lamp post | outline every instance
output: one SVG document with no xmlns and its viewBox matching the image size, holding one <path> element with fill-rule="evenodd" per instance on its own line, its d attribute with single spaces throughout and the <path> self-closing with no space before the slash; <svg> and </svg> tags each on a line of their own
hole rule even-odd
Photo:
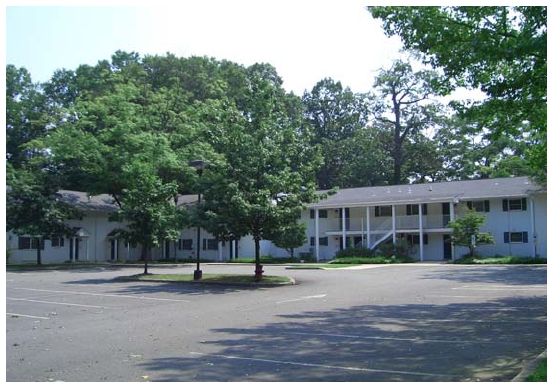
<svg viewBox="0 0 549 386">
<path fill-rule="evenodd" d="M 202 272 L 200 269 L 200 228 L 198 225 L 197 230 L 197 251 L 196 255 L 197 263 L 196 269 L 194 272 L 194 280 L 200 280 L 202 277 Z M 190 166 L 195 168 L 197 173 L 200 178 L 206 165 L 206 162 L 202 160 L 194 160 L 190 162 Z M 198 194 L 198 206 L 201 202 L 201 196 L 200 187 L 199 185 Z"/>
</svg>

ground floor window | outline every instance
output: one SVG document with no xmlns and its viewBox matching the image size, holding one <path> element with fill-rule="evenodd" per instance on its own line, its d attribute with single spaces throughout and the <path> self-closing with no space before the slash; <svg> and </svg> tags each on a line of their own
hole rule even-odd
<svg viewBox="0 0 549 386">
<path fill-rule="evenodd" d="M 54 247 L 64 247 L 64 238 L 60 237 L 55 237 L 51 239 L 51 246 Z"/>
<path fill-rule="evenodd" d="M 191 239 L 179 239 L 178 246 L 179 250 L 193 250 L 193 240 Z"/>
<path fill-rule="evenodd" d="M 319 246 L 328 246 L 328 237 L 319 237 Z M 310 246 L 315 246 L 315 237 L 310 237 Z"/>
<path fill-rule="evenodd" d="M 407 241 L 409 245 L 419 245 L 420 243 L 420 235 L 418 234 L 414 235 L 407 235 Z M 428 244 L 428 236 L 429 235 L 425 234 L 423 236 L 423 244 L 426 245 Z"/>
<path fill-rule="evenodd" d="M 528 243 L 528 232 L 524 231 L 525 232 L 504 232 L 504 243 Z"/>
<path fill-rule="evenodd" d="M 34 237 L 22 236 L 18 238 L 18 249 L 23 250 L 36 250 L 38 246 L 38 242 L 40 241 L 40 249 L 44 251 L 44 241 L 45 240 Z"/>
<path fill-rule="evenodd" d="M 204 239 L 202 240 L 203 246 L 203 250 L 218 250 L 218 241 L 215 239 Z"/>
</svg>

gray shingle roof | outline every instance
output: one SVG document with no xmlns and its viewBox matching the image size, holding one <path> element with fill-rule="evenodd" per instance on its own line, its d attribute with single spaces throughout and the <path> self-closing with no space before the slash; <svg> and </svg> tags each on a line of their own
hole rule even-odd
<svg viewBox="0 0 549 386">
<path fill-rule="evenodd" d="M 536 193 L 547 191 L 534 184 L 526 177 L 515 177 L 513 178 L 505 178 L 459 181 L 404 185 L 398 185 L 378 187 L 369 187 L 346 189 L 341 189 L 337 193 L 309 206 L 313 208 L 350 207 L 354 206 L 399 204 L 414 203 L 445 202 L 452 201 L 456 202 L 468 200 L 504 197 L 524 197 Z"/>
</svg>

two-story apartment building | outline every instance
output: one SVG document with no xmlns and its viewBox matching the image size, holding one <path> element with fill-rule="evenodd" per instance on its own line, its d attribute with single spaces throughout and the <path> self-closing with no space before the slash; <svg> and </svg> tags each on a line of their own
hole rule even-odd
<svg viewBox="0 0 549 386">
<path fill-rule="evenodd" d="M 467 252 L 465 248 L 452 246 L 449 240 L 451 231 L 447 226 L 448 222 L 459 217 L 469 208 L 483 214 L 487 220 L 483 230 L 494 235 L 495 245 L 478 246 L 478 253 L 486 255 L 547 256 L 547 219 L 546 190 L 532 183 L 525 177 L 509 178 L 343 189 L 316 203 L 311 204 L 303 211 L 301 220 L 306 224 L 308 243 L 295 250 L 299 254 L 310 254 L 317 260 L 331 260 L 338 250 L 357 245 L 375 248 L 382 243 L 404 240 L 412 246 L 413 257 L 420 261 L 435 261 L 458 258 Z M 130 245 L 120 238 L 117 232 L 124 224 L 109 221 L 108 214 L 117 208 L 109 195 L 91 196 L 81 192 L 61 191 L 63 198 L 78 207 L 84 214 L 82 220 L 71 220 L 70 224 L 78 230 L 76 237 L 46 240 L 41 244 L 43 262 L 139 260 L 140 254 L 138 246 Z M 224 261 L 236 256 L 251 257 L 255 253 L 252 237 L 245 237 L 236 242 L 220 242 L 203 230 L 198 245 L 196 228 L 182 229 L 178 242 L 167 242 L 152 253 L 151 259 L 194 257 L 199 246 L 201 259 Z M 35 261 L 35 244 L 29 236 L 20 237 L 7 233 L 7 241 L 11 262 Z M 261 253 L 279 257 L 287 256 L 287 252 L 268 241 L 261 241 Z M 178 205 L 193 205 L 197 200 L 197 195 L 179 196 Z"/>
</svg>

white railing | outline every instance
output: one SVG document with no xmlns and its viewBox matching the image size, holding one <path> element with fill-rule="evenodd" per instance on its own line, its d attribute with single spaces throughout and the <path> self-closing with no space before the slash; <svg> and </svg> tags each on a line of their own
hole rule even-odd
<svg viewBox="0 0 549 386">
<path fill-rule="evenodd" d="M 449 219 L 449 215 L 436 214 L 438 215 L 426 215 L 422 216 L 423 230 L 445 228 Z M 396 226 L 396 230 L 419 230 L 419 215 L 412 215 L 410 216 L 396 216 L 395 220 Z M 377 231 L 392 230 L 392 217 L 378 217 L 370 219 L 370 231 Z M 350 218 L 346 220 L 346 232 L 367 232 L 367 223 L 365 218 Z M 326 232 L 342 232 L 342 223 L 340 219 L 329 219 L 323 220 L 327 222 Z"/>
</svg>

